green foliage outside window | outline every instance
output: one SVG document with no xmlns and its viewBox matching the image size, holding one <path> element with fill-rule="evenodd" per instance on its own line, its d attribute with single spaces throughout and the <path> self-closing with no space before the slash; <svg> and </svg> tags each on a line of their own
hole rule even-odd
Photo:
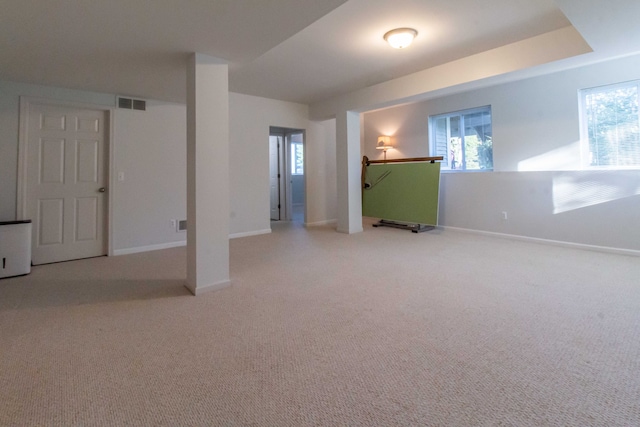
<svg viewBox="0 0 640 427">
<path fill-rule="evenodd" d="M 586 123 L 586 127 L 588 143 L 588 157 L 585 162 L 589 166 L 610 168 L 640 166 L 640 122 L 638 96 L 638 83 L 634 83 L 587 90 L 583 91 L 583 119 Z"/>
<path fill-rule="evenodd" d="M 493 155 L 492 136 L 491 107 L 487 106 L 467 110 L 448 113 L 430 117 L 430 152 L 435 156 L 443 156 L 442 168 L 446 170 L 476 170 L 489 171 L 493 170 Z"/>
</svg>

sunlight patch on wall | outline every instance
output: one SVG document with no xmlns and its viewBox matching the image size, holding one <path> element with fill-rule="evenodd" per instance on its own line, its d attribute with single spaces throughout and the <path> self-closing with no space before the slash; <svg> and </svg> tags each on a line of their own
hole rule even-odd
<svg viewBox="0 0 640 427">
<path fill-rule="evenodd" d="M 579 172 L 575 171 L 559 174 L 553 178 L 553 194 L 554 214 L 561 213 L 625 198 L 640 195 L 640 172 L 633 172 L 629 173 L 618 171 L 591 171 Z"/>
<path fill-rule="evenodd" d="M 544 153 L 519 162 L 518 165 L 518 171 L 546 171 L 579 170 L 581 160 L 580 155 L 580 140 L 571 144 L 548 151 Z"/>
</svg>

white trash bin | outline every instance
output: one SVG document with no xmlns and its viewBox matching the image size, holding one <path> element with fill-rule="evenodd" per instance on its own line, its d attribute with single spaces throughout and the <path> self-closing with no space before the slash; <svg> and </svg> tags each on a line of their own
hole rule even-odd
<svg viewBox="0 0 640 427">
<path fill-rule="evenodd" d="M 31 220 L 20 221 L 0 222 L 0 278 L 29 274 L 31 270 L 31 237 L 32 227 Z"/>
</svg>

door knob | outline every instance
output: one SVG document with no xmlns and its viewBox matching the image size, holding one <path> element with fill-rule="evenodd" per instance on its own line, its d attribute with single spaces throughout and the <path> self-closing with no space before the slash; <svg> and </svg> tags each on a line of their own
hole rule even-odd
<svg viewBox="0 0 640 427">
<path fill-rule="evenodd" d="M 106 192 L 106 188 L 104 187 L 100 187 L 98 191 L 102 193 Z"/>
</svg>

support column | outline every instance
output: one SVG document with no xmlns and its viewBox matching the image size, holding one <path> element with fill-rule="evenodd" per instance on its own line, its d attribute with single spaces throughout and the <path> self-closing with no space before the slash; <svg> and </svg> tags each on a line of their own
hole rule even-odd
<svg viewBox="0 0 640 427">
<path fill-rule="evenodd" d="M 336 119 L 337 191 L 337 205 L 338 215 L 337 231 L 350 234 L 363 231 L 362 220 L 362 196 L 361 181 L 360 116 L 359 112 L 348 111 L 337 114 Z"/>
<path fill-rule="evenodd" d="M 229 271 L 229 115 L 228 65 L 222 61 L 209 56 L 195 53 L 188 59 L 187 76 L 187 280 L 186 287 L 195 295 L 230 286 Z"/>
</svg>

